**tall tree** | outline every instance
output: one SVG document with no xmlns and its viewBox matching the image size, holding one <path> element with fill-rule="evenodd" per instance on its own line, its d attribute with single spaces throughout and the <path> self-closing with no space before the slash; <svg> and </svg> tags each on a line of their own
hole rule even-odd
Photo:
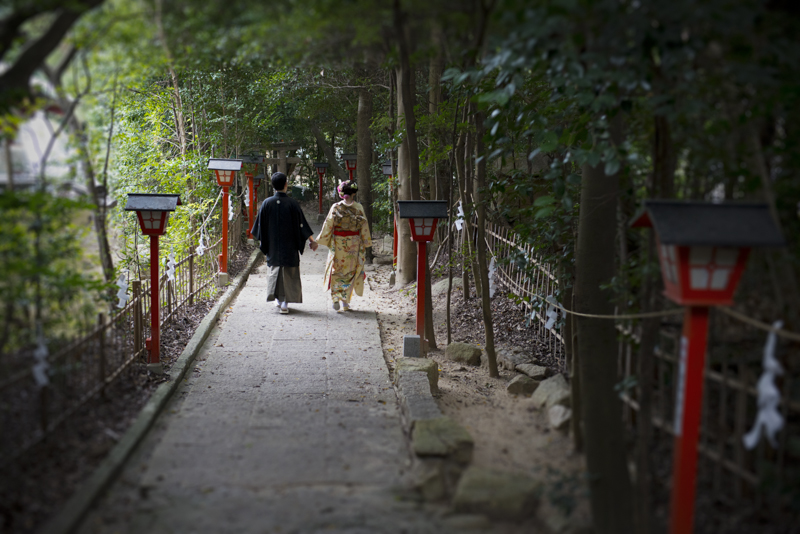
<svg viewBox="0 0 800 534">
<path fill-rule="evenodd" d="M 583 424 L 592 513 L 596 531 L 600 534 L 628 534 L 633 532 L 634 513 L 621 415 L 621 403 L 614 389 L 617 379 L 617 334 L 613 321 L 579 317 L 577 321 L 579 374 L 583 393 Z M 603 165 L 586 164 L 583 168 L 576 260 L 576 275 L 574 297 L 576 311 L 585 314 L 614 315 L 613 296 L 607 286 L 616 273 L 615 259 L 619 178 L 617 173 L 606 173 Z M 618 145 L 621 137 L 621 117 L 616 117 L 611 131 L 612 138 Z"/>
</svg>

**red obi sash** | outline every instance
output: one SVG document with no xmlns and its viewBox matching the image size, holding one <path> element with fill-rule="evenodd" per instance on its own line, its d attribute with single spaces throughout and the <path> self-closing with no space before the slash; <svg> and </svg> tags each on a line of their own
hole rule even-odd
<svg viewBox="0 0 800 534">
<path fill-rule="evenodd" d="M 355 236 L 360 234 L 360 232 L 356 231 L 355 231 L 334 230 L 333 234 L 337 236 Z"/>
</svg>

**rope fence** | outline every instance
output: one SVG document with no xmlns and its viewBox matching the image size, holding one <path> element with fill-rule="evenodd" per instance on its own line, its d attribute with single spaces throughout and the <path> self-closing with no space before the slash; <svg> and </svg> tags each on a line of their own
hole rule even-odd
<svg viewBox="0 0 800 534">
<path fill-rule="evenodd" d="M 704 393 L 699 446 L 698 481 L 718 502 L 734 506 L 744 503 L 765 512 L 800 498 L 796 483 L 796 471 L 786 468 L 800 461 L 800 384 L 787 372 L 780 381 L 781 400 L 779 408 L 785 424 L 778 437 L 778 447 L 773 449 L 763 438 L 754 450 L 746 450 L 742 439 L 751 427 L 758 410 L 757 387 L 766 337 L 770 331 L 783 338 L 784 361 L 800 358 L 800 350 L 790 342 L 800 341 L 800 334 L 772 326 L 728 307 L 713 307 L 711 313 L 708 352 L 704 374 Z M 581 313 L 567 309 L 550 296 L 556 294 L 559 286 L 555 268 L 540 259 L 528 244 L 507 227 L 488 222 L 485 227 L 486 245 L 496 264 L 496 275 L 520 299 L 534 336 L 548 345 L 564 373 L 568 368 L 561 329 L 566 315 L 615 320 L 620 333 L 618 349 L 618 373 L 624 421 L 634 437 L 642 419 L 637 374 L 641 328 L 635 319 L 679 317 L 661 322 L 655 351 L 650 400 L 647 407 L 654 430 L 650 446 L 662 451 L 661 457 L 671 462 L 681 331 L 683 308 L 641 313 L 605 315 Z M 477 242 L 476 221 L 473 217 L 472 236 L 467 235 L 466 224 L 459 233 L 462 247 L 467 239 Z M 526 269 L 516 260 L 520 256 L 526 258 Z"/>
<path fill-rule="evenodd" d="M 37 383 L 28 360 L 0 380 L 0 461 L 0 467 L 16 459 L 45 439 L 56 439 L 62 425 L 90 402 L 105 396 L 107 391 L 116 381 L 132 379 L 147 362 L 146 338 L 150 337 L 150 284 L 148 276 L 146 280 L 132 280 L 131 297 L 122 309 L 99 314 L 95 325 L 46 357 L 49 369 L 47 385 Z M 163 270 L 159 280 L 160 288 L 159 300 L 161 329 L 169 325 L 196 303 L 216 295 L 216 276 L 219 269 L 218 256 L 221 252 L 222 238 L 218 231 L 209 233 L 213 242 L 201 256 L 195 251 L 176 259 L 175 280 L 171 282 Z M 237 217 L 229 223 L 228 234 L 229 255 L 233 257 L 244 242 L 243 218 L 237 209 Z"/>
</svg>

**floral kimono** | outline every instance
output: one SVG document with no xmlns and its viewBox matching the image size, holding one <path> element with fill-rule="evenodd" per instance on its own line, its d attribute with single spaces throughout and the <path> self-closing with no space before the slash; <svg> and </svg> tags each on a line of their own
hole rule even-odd
<svg viewBox="0 0 800 534">
<path fill-rule="evenodd" d="M 334 303 L 341 301 L 349 303 L 354 289 L 360 297 L 363 293 L 363 286 L 365 277 L 364 268 L 366 248 L 371 246 L 371 236 L 364 209 L 360 203 L 354 202 L 349 206 L 343 200 L 333 205 L 316 240 L 319 244 L 329 248 L 324 280 L 324 286 L 331 291 L 331 296 Z"/>
</svg>

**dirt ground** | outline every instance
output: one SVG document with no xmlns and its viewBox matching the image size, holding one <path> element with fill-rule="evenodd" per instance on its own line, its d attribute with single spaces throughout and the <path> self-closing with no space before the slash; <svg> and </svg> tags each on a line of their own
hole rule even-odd
<svg viewBox="0 0 800 534">
<path fill-rule="evenodd" d="M 490 378 L 487 367 L 473 367 L 449 361 L 444 354 L 446 343 L 446 292 L 433 299 L 437 348 L 427 355 L 438 363 L 440 373 L 438 403 L 444 414 L 456 420 L 469 431 L 475 442 L 472 465 L 513 473 L 524 473 L 545 483 L 544 514 L 553 528 L 564 523 L 568 516 L 571 525 L 587 525 L 589 521 L 588 495 L 584 481 L 585 468 L 582 455 L 574 453 L 571 439 L 565 432 L 550 430 L 545 413 L 532 407 L 529 399 L 511 396 L 506 393 L 506 385 L 517 373 L 501 369 L 499 378 Z M 390 265 L 374 265 L 368 273 L 369 284 L 379 297 L 378 315 L 385 358 L 391 369 L 395 358 L 402 355 L 403 336 L 414 334 L 416 311 L 416 283 L 399 289 L 389 286 Z M 540 355 L 540 345 L 524 325 L 523 313 L 506 298 L 497 298 L 503 293 L 501 288 L 493 302 L 497 348 L 521 347 L 530 353 Z M 465 303 L 459 293 L 454 290 L 451 305 L 452 342 L 469 342 L 482 347 L 483 329 L 478 299 L 473 298 Z M 374 246 L 376 253 L 390 253 Z M 358 306 L 357 296 L 352 305 Z M 546 363 L 549 359 L 539 357 Z"/>
</svg>

